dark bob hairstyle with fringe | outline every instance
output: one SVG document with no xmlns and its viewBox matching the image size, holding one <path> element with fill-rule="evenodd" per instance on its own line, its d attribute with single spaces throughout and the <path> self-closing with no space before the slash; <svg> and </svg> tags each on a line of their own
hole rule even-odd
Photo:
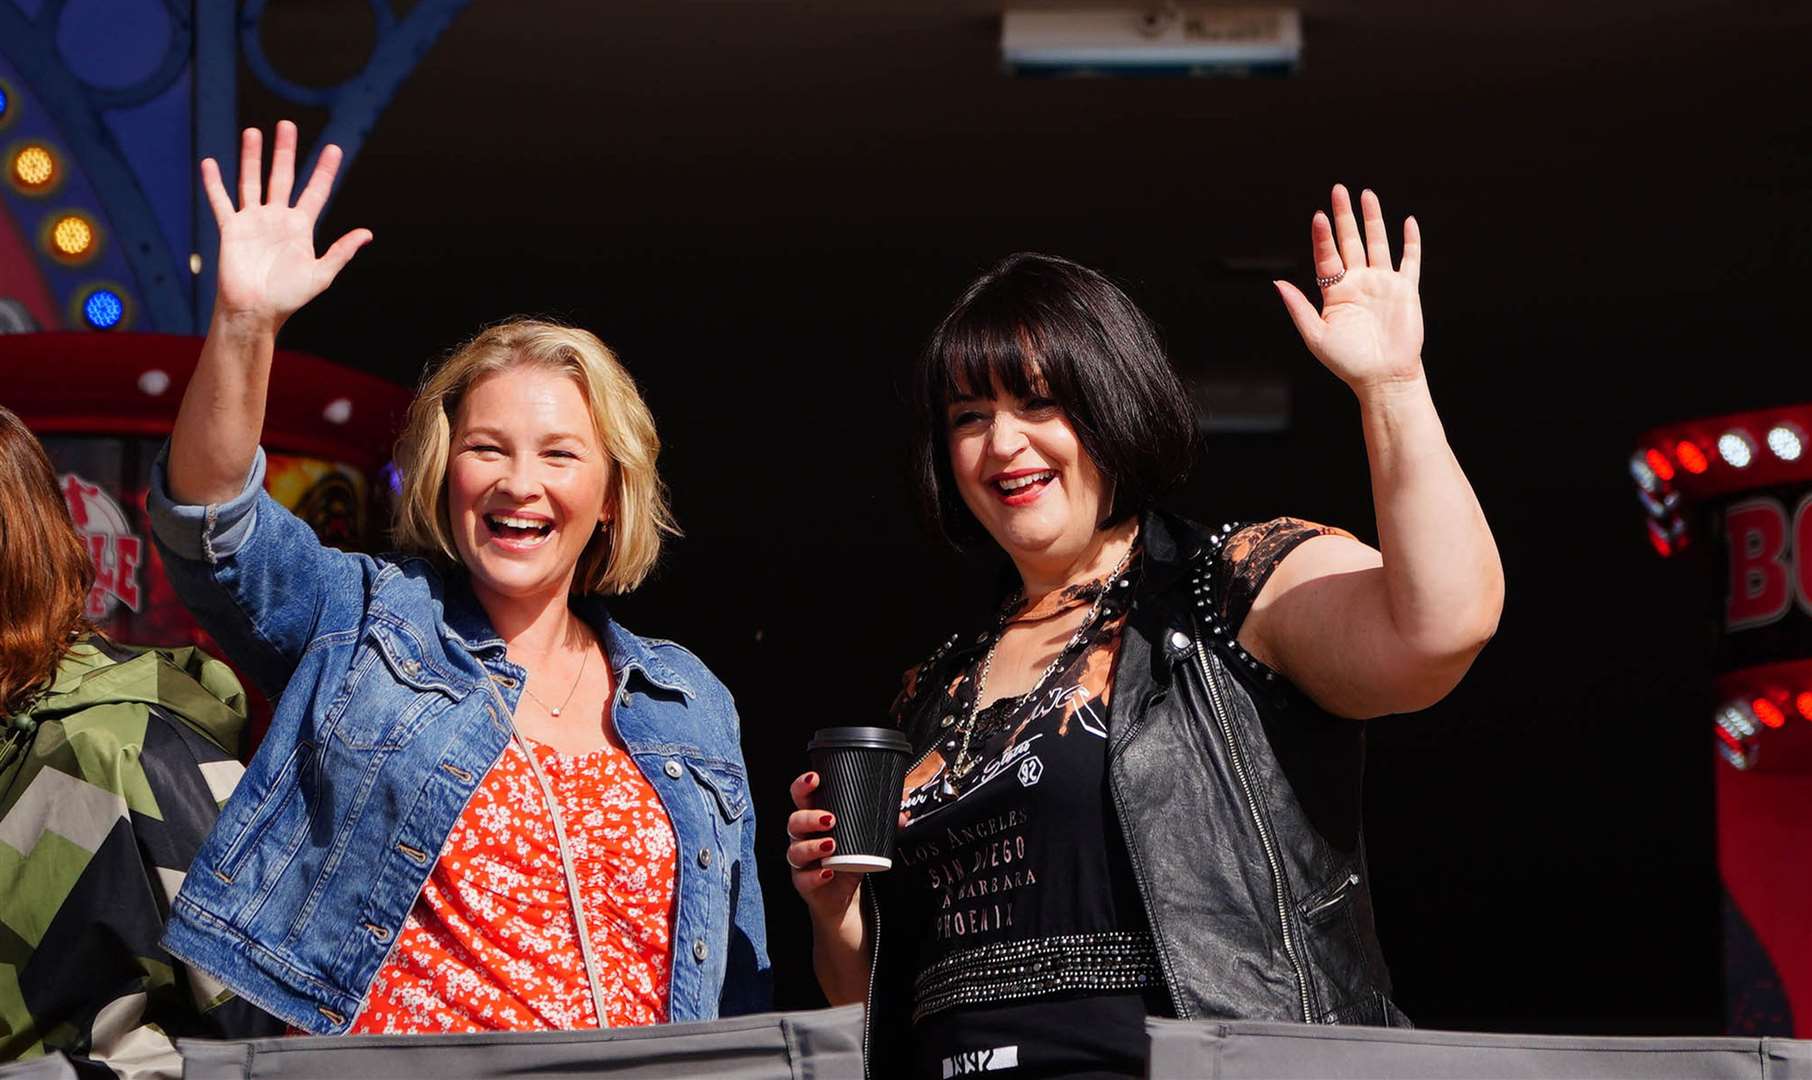
<svg viewBox="0 0 1812 1080">
<path fill-rule="evenodd" d="M 970 285 L 938 326 L 916 364 L 911 388 L 914 418 L 911 467 L 922 511 L 945 540 L 962 550 L 989 538 L 961 499 L 950 465 L 947 420 L 948 403 L 971 393 L 985 395 L 993 385 L 1016 397 L 1048 396 L 1060 406 L 1114 497 L 1100 528 L 1110 526 L 1147 510 L 1185 475 L 1198 448 L 1193 408 L 1146 315 L 1117 287 L 1099 273 L 1067 260 L 1031 252 L 1008 256 Z"/>
</svg>

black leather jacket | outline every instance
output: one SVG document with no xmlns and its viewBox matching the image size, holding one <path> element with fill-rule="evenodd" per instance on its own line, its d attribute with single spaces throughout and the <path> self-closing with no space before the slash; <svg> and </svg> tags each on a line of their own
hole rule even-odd
<svg viewBox="0 0 1812 1080">
<path fill-rule="evenodd" d="M 1360 821 L 1363 723 L 1328 715 L 1244 652 L 1218 617 L 1226 575 L 1215 572 L 1228 527 L 1214 533 L 1172 515 L 1153 513 L 1142 519 L 1143 569 L 1122 639 L 1108 715 L 1110 788 L 1156 946 L 1172 1010 L 1178 1018 L 1225 1018 L 1395 1026 L 1410 1024 L 1390 999 L 1390 979 L 1376 939 Z M 895 1040 L 906 1036 L 911 979 L 901 948 L 885 949 L 885 889 L 866 889 L 873 955 L 868 1046 L 870 1063 L 906 1061 Z M 918 759 L 936 740 L 939 696 L 924 689 L 946 686 L 987 642 L 987 635 L 949 640 L 918 671 L 916 698 L 901 713 Z"/>
</svg>

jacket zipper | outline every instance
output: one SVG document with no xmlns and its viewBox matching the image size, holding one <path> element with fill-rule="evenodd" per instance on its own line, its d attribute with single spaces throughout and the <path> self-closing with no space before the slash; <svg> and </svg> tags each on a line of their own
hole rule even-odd
<svg viewBox="0 0 1812 1080">
<path fill-rule="evenodd" d="M 490 691 L 504 709 L 503 715 L 511 717 L 512 739 L 521 745 L 548 808 L 560 854 L 561 867 L 566 881 L 584 966 L 596 1013 L 597 1027 L 602 1030 L 609 1027 L 603 991 L 598 978 L 597 967 L 586 925 L 579 882 L 573 866 L 561 816 L 551 788 L 532 747 L 528 746 L 514 726 L 513 717 L 495 686 L 491 684 Z"/>
<path fill-rule="evenodd" d="M 871 914 L 870 939 L 870 971 L 864 1012 L 862 1048 L 863 1072 L 864 1080 L 871 1078 L 870 1055 L 870 1036 L 873 1025 L 873 1012 L 874 992 L 879 955 L 880 917 L 878 901 L 866 878 L 859 886 Z"/>
<path fill-rule="evenodd" d="M 1248 808 L 1259 835 L 1273 881 L 1277 910 L 1284 950 L 1298 981 L 1298 995 L 1304 1023 L 1315 1023 L 1309 999 L 1306 971 L 1298 954 L 1285 900 L 1281 867 L 1270 831 L 1259 808 L 1249 777 L 1216 682 L 1212 674 L 1200 621 L 1192 611 L 1191 619 L 1195 633 L 1195 649 L 1217 724 L 1226 743 L 1235 773 L 1247 801 Z"/>
</svg>

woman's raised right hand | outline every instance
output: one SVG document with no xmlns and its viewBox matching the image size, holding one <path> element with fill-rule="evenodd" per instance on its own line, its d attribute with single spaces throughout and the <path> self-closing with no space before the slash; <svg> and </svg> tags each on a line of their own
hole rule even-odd
<svg viewBox="0 0 1812 1080">
<path fill-rule="evenodd" d="M 268 189 L 262 186 L 262 134 L 255 128 L 242 132 L 238 210 L 225 189 L 217 162 L 211 158 L 201 161 L 202 184 L 221 232 L 215 317 L 274 332 L 290 315 L 325 290 L 358 250 L 373 238 L 369 229 L 355 229 L 342 236 L 318 259 L 315 254 L 314 233 L 316 222 L 328 198 L 341 158 L 341 149 L 331 144 L 323 148 L 313 174 L 292 208 L 290 203 L 296 165 L 297 131 L 294 124 L 283 120 L 276 127 Z"/>
</svg>

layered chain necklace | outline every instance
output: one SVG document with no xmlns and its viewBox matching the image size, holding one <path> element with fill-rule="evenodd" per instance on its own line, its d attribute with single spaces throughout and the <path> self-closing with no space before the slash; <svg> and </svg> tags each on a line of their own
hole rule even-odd
<svg viewBox="0 0 1812 1080">
<path fill-rule="evenodd" d="M 983 758 L 978 752 L 972 756 L 971 746 L 994 657 L 1005 630 L 1012 621 L 1012 614 L 1018 606 L 1019 593 L 1007 602 L 979 669 L 973 698 L 967 711 L 955 727 L 961 741 L 943 782 L 943 794 L 947 797 L 955 794 L 954 781 L 966 779 Z M 1024 696 L 1035 697 L 1077 646 L 1081 644 L 1101 614 L 1105 600 L 1129 565 L 1138 544 L 1129 542 L 1128 549 L 1114 569 L 1101 582 L 1101 588 L 1079 626 Z"/>
</svg>

